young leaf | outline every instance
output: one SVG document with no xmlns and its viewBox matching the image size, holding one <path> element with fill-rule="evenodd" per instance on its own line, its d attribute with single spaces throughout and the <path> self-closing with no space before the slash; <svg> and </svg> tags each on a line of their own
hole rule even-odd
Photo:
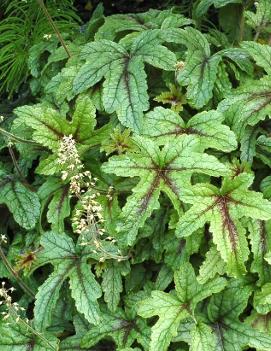
<svg viewBox="0 0 271 351">
<path fill-rule="evenodd" d="M 226 178 L 223 183 L 221 189 L 219 189 L 212 185 L 206 184 L 198 184 L 194 186 L 189 190 L 186 188 L 182 197 L 184 202 L 194 204 L 181 218 L 176 230 L 177 237 L 185 237 L 192 234 L 196 230 L 201 227 L 208 221 L 210 224 L 210 230 L 213 235 L 213 239 L 222 258 L 227 264 L 227 268 L 230 274 L 237 276 L 246 272 L 245 263 L 248 257 L 249 252 L 244 228 L 240 220 L 243 216 L 255 219 L 267 220 L 271 218 L 271 203 L 263 198 L 261 193 L 254 192 L 246 189 L 250 186 L 252 180 L 250 176 L 244 173 L 232 180 Z"/>
<path fill-rule="evenodd" d="M 166 144 L 161 151 L 157 144 L 149 139 L 137 136 L 133 139 L 138 148 L 138 152 L 128 153 L 126 155 L 114 156 L 102 167 L 103 171 L 107 173 L 114 173 L 119 176 L 140 177 L 140 181 L 137 186 L 133 189 L 133 194 L 129 197 L 120 217 L 121 221 L 118 230 L 121 234 L 126 245 L 132 245 L 135 241 L 138 230 L 155 209 L 159 207 L 158 197 L 161 191 L 165 192 L 169 197 L 178 210 L 179 206 L 179 199 L 181 195 L 182 189 L 190 180 L 192 173 L 201 173 L 216 176 L 229 173 L 225 166 L 219 162 L 212 156 L 197 152 L 199 147 L 197 141 L 191 136 L 184 136 L 175 141 Z"/>
<path fill-rule="evenodd" d="M 176 62 L 176 55 L 160 44 L 161 40 L 159 37 L 160 30 L 148 30 L 139 35 L 133 42 L 128 52 L 123 45 L 106 40 L 101 40 L 87 44 L 83 49 L 81 56 L 86 62 L 79 71 L 74 81 L 74 91 L 77 93 L 84 91 L 91 87 L 105 77 L 103 93 L 103 102 L 106 112 L 111 113 L 116 112 L 120 121 L 126 126 L 136 131 L 140 131 L 142 128 L 143 114 L 149 107 L 147 88 L 146 74 L 144 70 L 144 62 L 165 70 L 174 70 L 174 66 Z"/>
<path fill-rule="evenodd" d="M 167 104 L 171 105 L 171 110 L 177 112 L 177 113 L 183 110 L 183 105 L 187 102 L 185 97 L 180 88 L 173 84 L 169 84 L 169 91 L 163 91 L 160 95 L 156 96 L 154 100 L 163 104 Z M 143 130 L 144 132 L 144 127 Z"/>
<path fill-rule="evenodd" d="M 156 107 L 153 111 L 146 113 L 144 121 L 144 134 L 149 137 L 153 138 L 156 142 L 162 145 L 185 134 L 195 136 L 195 138 L 199 139 L 201 145 L 205 148 L 213 148 L 221 150 L 225 152 L 231 151 L 237 147 L 237 144 L 234 133 L 230 131 L 229 127 L 222 124 L 224 117 L 221 113 L 213 110 L 206 112 L 202 112 L 195 115 L 185 123 L 179 114 L 167 109 L 160 107 Z"/>
</svg>

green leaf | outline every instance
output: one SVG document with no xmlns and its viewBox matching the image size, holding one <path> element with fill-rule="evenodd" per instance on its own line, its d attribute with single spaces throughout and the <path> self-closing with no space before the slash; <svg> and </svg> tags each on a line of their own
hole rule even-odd
<svg viewBox="0 0 271 351">
<path fill-rule="evenodd" d="M 144 70 L 144 62 L 165 70 L 174 70 L 174 66 L 176 62 L 175 54 L 170 51 L 165 47 L 160 45 L 159 30 L 148 30 L 137 36 L 128 52 L 123 45 L 106 40 L 101 40 L 87 44 L 83 49 L 81 56 L 87 61 L 80 69 L 74 81 L 74 92 L 77 93 L 84 91 L 96 84 L 105 76 L 105 80 L 103 86 L 103 102 L 106 112 L 111 113 L 116 112 L 120 121 L 126 126 L 136 131 L 142 130 L 143 112 L 149 108 L 147 88 L 146 74 Z"/>
<path fill-rule="evenodd" d="M 194 28 L 188 28 L 183 30 L 181 34 L 184 42 L 188 49 L 185 60 L 184 67 L 177 70 L 177 81 L 182 86 L 187 86 L 187 98 L 193 108 L 199 109 L 206 105 L 212 97 L 214 85 L 216 78 L 218 66 L 221 60 L 221 55 L 211 55 L 210 47 L 206 37 Z"/>
<path fill-rule="evenodd" d="M 255 61 L 258 66 L 264 68 L 267 74 L 271 74 L 271 61 L 270 63 L 271 57 L 271 49 L 269 45 L 261 44 L 252 41 L 248 41 L 246 42 L 242 42 L 241 46 L 250 54 Z"/>
<path fill-rule="evenodd" d="M 23 106 L 16 109 L 15 112 L 19 119 L 17 121 L 15 120 L 14 124 L 21 123 L 25 124 L 34 131 L 32 136 L 33 140 L 54 151 L 58 149 L 60 140 L 65 134 L 69 136 L 69 131 L 68 124 L 58 112 L 52 108 L 48 107 L 44 105 L 35 105 L 31 106 Z"/>
<path fill-rule="evenodd" d="M 82 348 L 89 348 L 96 345 L 100 340 L 106 339 L 110 338 L 114 340 L 116 344 L 120 349 L 131 346 L 135 340 L 136 340 L 145 347 L 144 348 L 148 349 L 149 328 L 145 322 L 140 318 L 133 315 L 129 315 L 122 310 L 118 309 L 113 314 L 105 310 L 102 315 L 100 323 L 96 326 L 93 327 L 83 336 L 81 344 Z"/>
<path fill-rule="evenodd" d="M 222 258 L 227 264 L 227 268 L 230 274 L 237 276 L 245 273 L 245 262 L 247 261 L 249 253 L 245 231 L 240 219 L 245 216 L 255 219 L 267 220 L 271 218 L 271 203 L 263 198 L 261 193 L 247 190 L 251 183 L 251 176 L 244 173 L 232 180 L 226 178 L 223 183 L 221 189 L 219 189 L 212 185 L 206 184 L 198 184 L 194 186 L 189 190 L 186 188 L 182 197 L 184 202 L 194 204 L 181 218 L 176 230 L 177 237 L 185 237 L 192 234 L 196 230 L 201 227 L 208 221 L 210 224 L 210 230 L 213 235 L 213 239 Z"/>
<path fill-rule="evenodd" d="M 41 238 L 40 243 L 43 249 L 39 253 L 36 260 L 33 264 L 35 269 L 41 266 L 46 264 L 61 265 L 65 260 L 69 261 L 74 259 L 77 257 L 75 253 L 75 247 L 74 243 L 72 239 L 66 235 L 62 233 L 56 233 L 52 231 L 51 232 L 47 232 L 43 234 Z"/>
<path fill-rule="evenodd" d="M 254 295 L 254 299 L 253 304 L 257 312 L 262 314 L 266 314 L 270 312 L 271 308 L 271 283 L 265 283 L 261 288 L 261 290 L 256 291 Z"/>
<path fill-rule="evenodd" d="M 211 5 L 213 5 L 217 8 L 220 8 L 229 4 L 236 3 L 241 3 L 241 0 L 200 0 L 200 2 L 196 5 L 195 12 L 195 16 L 197 17 L 201 17 L 206 14 L 206 13 Z"/>
<path fill-rule="evenodd" d="M 106 268 L 103 274 L 102 288 L 104 292 L 104 299 L 107 304 L 108 308 L 111 312 L 115 311 L 120 301 L 120 294 L 123 290 L 122 275 L 127 275 L 129 272 L 129 267 L 126 262 L 116 262 L 112 261 Z"/>
<path fill-rule="evenodd" d="M 245 11 L 245 16 L 247 25 L 254 29 L 258 35 L 261 32 L 266 32 L 270 33 L 271 29 L 270 23 L 271 19 L 271 15 L 270 2 L 267 0 L 259 0 L 257 3 L 256 9 L 256 13 L 255 13 L 251 11 Z M 257 35 L 256 39 L 259 36 Z"/>
<path fill-rule="evenodd" d="M 73 115 L 72 124 L 72 132 L 74 139 L 83 144 L 88 141 L 94 130 L 97 122 L 95 117 L 96 111 L 95 107 L 91 99 L 86 95 L 80 95 L 76 101 L 75 111 Z"/>
<path fill-rule="evenodd" d="M 141 32 L 150 29 L 158 28 L 179 27 L 190 24 L 192 21 L 179 14 L 174 14 L 171 9 L 161 11 L 154 9 L 150 9 L 149 11 L 142 13 L 118 14 L 112 15 L 105 18 L 105 22 L 99 29 L 95 35 L 95 40 L 102 39 L 106 39 L 114 41 L 116 37 L 116 35 L 123 32 L 124 34 L 128 31 L 136 31 Z"/>
<path fill-rule="evenodd" d="M 4 172 L 0 172 L 0 203 L 5 204 L 13 215 L 16 222 L 22 227 L 26 229 L 33 229 L 38 221 L 40 214 L 40 202 L 37 194 L 33 191 L 26 185 L 18 180 L 12 175 L 5 174 Z"/>
<path fill-rule="evenodd" d="M 229 66 L 228 70 L 233 70 L 237 80 L 241 80 L 240 72 L 235 69 L 237 68 L 244 72 L 249 76 L 253 76 L 254 68 L 254 66 L 251 61 L 249 55 L 244 48 L 231 47 L 227 47 L 227 48 L 220 51 L 216 54 L 223 56 L 225 63 L 223 62 L 226 68 L 229 64 Z M 233 64 L 232 66 L 232 62 L 236 65 L 234 66 Z M 225 64 L 227 63 L 228 65 Z"/>
<path fill-rule="evenodd" d="M 215 274 L 223 275 L 225 272 L 226 265 L 224 261 L 222 260 L 221 256 L 217 250 L 216 246 L 211 246 L 208 252 L 206 253 L 205 260 L 201 266 L 199 271 L 199 275 L 198 280 L 200 283 L 204 283 L 213 278 L 217 275 Z"/>
<path fill-rule="evenodd" d="M 186 309 L 181 306 L 179 299 L 166 293 L 158 291 L 152 291 L 151 298 L 143 301 L 140 305 L 138 312 L 138 314 L 145 318 L 150 318 L 155 315 L 159 315 L 159 320 L 152 329 L 152 334 L 151 338 L 150 351 L 160 351 L 167 350 L 170 343 L 173 337 L 177 335 L 178 328 L 180 321 L 186 318 L 189 314 Z"/>
<path fill-rule="evenodd" d="M 270 326 L 271 328 L 270 321 L 270 314 L 264 315 L 260 314 L 255 311 L 252 311 L 252 314 L 247 318 L 245 322 L 251 326 L 255 329 L 260 331 L 266 334 L 266 335 L 270 335 Z M 259 348 L 258 350 L 260 351 L 264 351 L 263 350 Z"/>
<path fill-rule="evenodd" d="M 64 230 L 64 222 L 65 218 L 69 216 L 70 212 L 69 186 L 65 186 L 59 190 L 55 192 L 49 205 L 48 204 L 48 209 L 47 216 L 48 222 L 52 224 L 52 230 L 54 230 L 58 232 L 63 232 Z"/>
<path fill-rule="evenodd" d="M 6 321 L 2 320 L 0 324 L 0 346 L 3 351 L 27 351 L 31 350 L 36 351 L 47 351 L 58 350 L 58 346 L 59 342 L 56 337 L 51 334 L 47 333 L 41 334 L 42 338 L 33 333 L 31 329 L 22 322 L 15 322 L 15 320 L 10 321 Z"/>
<path fill-rule="evenodd" d="M 71 293 L 78 311 L 84 314 L 88 321 L 93 324 L 99 323 L 99 309 L 97 300 L 102 294 L 101 289 L 95 279 L 90 267 L 85 261 L 84 257 L 81 258 L 75 251 L 75 246 L 71 238 L 64 234 L 58 234 L 50 232 L 43 235 L 41 245 L 45 248 L 37 255 L 37 262 L 35 268 L 46 263 L 50 263 L 54 265 L 54 270 L 44 283 L 39 288 L 36 298 L 34 311 L 35 321 L 35 325 L 41 330 L 45 330 L 51 323 L 53 311 L 59 298 L 60 290 L 65 280 L 69 277 L 70 283 Z"/>
<path fill-rule="evenodd" d="M 216 337 L 216 350 L 221 351 L 241 351 L 247 346 L 261 350 L 270 350 L 271 344 L 271 337 L 264 333 L 258 331 L 241 322 L 238 317 L 246 307 L 248 299 L 251 293 L 251 288 L 242 284 L 244 282 L 232 281 L 229 286 L 220 293 L 212 296 L 208 308 L 208 315 L 210 323 Z"/>
<path fill-rule="evenodd" d="M 191 333 L 191 344 L 190 351 L 205 351 L 216 350 L 216 339 L 214 333 L 211 328 L 207 325 L 201 322 L 197 324 L 196 324 L 192 330 Z"/>
<path fill-rule="evenodd" d="M 90 327 L 89 323 L 84 319 L 84 317 L 78 314 L 79 315 L 75 315 L 73 319 L 73 323 L 75 328 L 76 334 L 72 336 L 65 338 L 60 344 L 60 351 L 67 351 L 82 350 L 84 349 L 80 347 L 81 340 L 85 333 L 86 334 Z"/>
<path fill-rule="evenodd" d="M 225 286 L 226 281 L 222 278 L 215 279 L 206 284 L 202 285 L 198 283 L 192 266 L 188 263 L 184 263 L 179 270 L 174 273 L 174 278 L 176 293 L 166 293 L 159 291 L 152 291 L 150 298 L 142 301 L 139 305 L 138 314 L 146 319 L 158 315 L 159 319 L 152 328 L 150 351 L 166 351 L 173 338 L 177 336 L 179 326 L 181 321 L 192 315 L 197 304 L 212 294 L 221 291 Z"/>
<path fill-rule="evenodd" d="M 197 304 L 212 294 L 221 291 L 225 287 L 226 283 L 225 279 L 221 278 L 217 278 L 213 279 L 206 283 L 202 284 L 198 283 L 193 267 L 190 263 L 184 263 L 178 271 L 174 273 L 174 279 L 176 292 L 179 299 L 183 304 L 188 304 L 191 311 L 195 309 Z"/>
<path fill-rule="evenodd" d="M 271 166 L 270 160 L 271 142 L 271 137 L 270 139 L 269 135 L 260 135 L 257 140 L 256 149 L 256 156 L 265 164 L 269 167 Z"/>
<path fill-rule="evenodd" d="M 153 111 L 149 112 L 145 115 L 144 126 L 144 134 L 149 137 L 153 138 L 158 144 L 164 144 L 185 134 L 192 135 L 199 140 L 201 145 L 205 148 L 213 148 L 225 151 L 223 152 L 231 151 L 237 147 L 237 144 L 234 133 L 230 131 L 229 127 L 222 124 L 224 117 L 221 113 L 213 110 L 211 111 L 198 113 L 189 119 L 186 124 L 180 116 L 180 115 L 168 109 L 160 107 L 156 107 Z"/>
<path fill-rule="evenodd" d="M 101 289 L 99 285 L 95 279 L 95 277 L 91 271 L 90 265 L 84 262 L 76 262 L 75 266 L 69 275 L 71 292 L 73 299 L 74 297 L 76 307 L 78 311 L 82 313 L 89 322 L 93 324 L 97 324 L 100 318 L 99 311 L 99 306 L 97 300 L 102 294 Z"/>
<path fill-rule="evenodd" d="M 58 162 L 58 158 L 56 154 L 49 154 L 47 153 L 41 157 L 40 162 L 37 168 L 36 169 L 36 173 L 39 174 L 47 175 L 48 176 L 56 174 L 60 172 L 62 168 L 60 163 Z"/>
<path fill-rule="evenodd" d="M 239 138 L 243 135 L 247 126 L 253 126 L 271 114 L 271 99 L 270 95 L 271 87 L 271 83 L 270 78 L 267 76 L 257 81 L 249 81 L 235 90 L 224 100 L 218 105 L 218 110 L 224 113 L 226 120 Z"/>
<path fill-rule="evenodd" d="M 73 91 L 73 81 L 79 69 L 79 64 L 65 67 L 56 75 L 52 78 L 48 84 L 46 85 L 45 90 L 48 95 L 53 97 L 54 102 L 60 107 L 64 106 L 65 102 L 69 102 L 73 99 L 75 95 Z"/>
<path fill-rule="evenodd" d="M 256 126 L 248 126 L 246 127 L 240 140 L 241 148 L 240 146 L 241 153 L 240 158 L 242 161 L 249 162 L 251 165 L 256 154 L 256 151 L 257 137 L 259 133 L 259 128 L 256 124 Z"/>
<path fill-rule="evenodd" d="M 258 273 L 259 277 L 259 284 L 262 285 L 270 281 L 271 277 L 271 268 L 265 259 L 265 255 L 271 250 L 271 241 L 270 232 L 271 226 L 270 228 L 271 222 L 269 221 L 265 222 L 260 220 L 248 221 L 248 227 L 250 234 L 249 239 L 250 237 L 251 248 L 253 255 L 253 261 L 251 265 L 251 272 Z"/>
<path fill-rule="evenodd" d="M 35 322 L 35 327 L 41 331 L 46 330 L 47 327 L 50 326 L 53 312 L 59 298 L 60 290 L 64 282 L 72 268 L 73 264 L 73 261 L 69 261 L 61 264 L 54 271 L 44 283 L 40 286 L 35 298 L 36 298 L 34 310 Z"/>
<path fill-rule="evenodd" d="M 15 112 L 18 118 L 13 124 L 23 123 L 33 130 L 33 140 L 48 148 L 56 153 L 59 151 L 60 142 L 64 136 L 72 135 L 76 142 L 80 144 L 85 144 L 92 145 L 92 136 L 95 134 L 94 129 L 96 125 L 95 112 L 95 108 L 90 98 L 86 95 L 80 95 L 77 99 L 74 114 L 71 122 L 65 118 L 56 110 L 50 107 L 43 105 L 24 106 L 16 109 Z"/>
<path fill-rule="evenodd" d="M 122 237 L 126 245 L 132 245 L 135 241 L 138 230 L 142 226 L 153 211 L 159 207 L 158 197 L 161 191 L 165 192 L 169 197 L 178 210 L 179 208 L 179 200 L 182 189 L 190 180 L 192 173 L 200 173 L 218 176 L 228 173 L 226 167 L 218 161 L 215 157 L 205 154 L 197 152 L 199 146 L 196 140 L 191 136 L 184 136 L 175 142 L 167 143 L 161 151 L 157 144 L 149 139 L 137 136 L 133 139 L 138 148 L 138 152 L 131 152 L 124 155 L 110 157 L 110 161 L 102 166 L 103 171 L 107 173 L 113 173 L 119 176 L 130 177 L 140 177 L 140 181 L 137 186 L 133 189 L 133 194 L 129 196 L 120 216 L 121 221 L 118 230 Z"/>
</svg>

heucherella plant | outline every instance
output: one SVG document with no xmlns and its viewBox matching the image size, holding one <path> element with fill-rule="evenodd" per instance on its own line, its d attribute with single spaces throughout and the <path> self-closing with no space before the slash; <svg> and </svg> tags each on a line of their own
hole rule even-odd
<svg viewBox="0 0 271 351">
<path fill-rule="evenodd" d="M 270 1 L 200 0 L 179 2 L 171 8 L 134 13 L 116 13 L 106 17 L 102 4 L 98 5 L 86 25 L 64 31 L 56 26 L 54 32 L 43 33 L 41 43 L 35 43 L 28 53 L 28 75 L 23 85 L 31 96 L 25 100 L 24 93 L 0 111 L 0 279 L 0 351 L 72 351 L 76 350 L 113 351 L 271 351 L 271 93 L 271 10 Z"/>
</svg>

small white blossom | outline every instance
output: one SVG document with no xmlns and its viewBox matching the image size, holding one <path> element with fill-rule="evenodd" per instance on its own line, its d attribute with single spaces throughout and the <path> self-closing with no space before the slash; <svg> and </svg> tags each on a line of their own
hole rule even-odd
<svg viewBox="0 0 271 351">
<path fill-rule="evenodd" d="M 6 244 L 7 243 L 7 239 L 6 235 L 2 234 L 0 236 L 0 243 L 2 243 Z"/>
<path fill-rule="evenodd" d="M 5 305 L 5 306 L 7 310 L 1 313 L 3 317 L 3 320 L 7 320 L 9 317 L 13 317 L 17 323 L 21 318 L 19 311 L 24 311 L 24 308 L 19 306 L 19 304 L 15 302 L 12 302 L 12 298 L 9 294 L 15 291 L 15 287 L 7 288 L 5 286 L 5 282 L 2 282 L 2 285 L 0 289 L 0 299 L 1 297 L 0 305 Z"/>
<path fill-rule="evenodd" d="M 44 34 L 43 37 L 44 39 L 49 40 L 51 39 L 52 35 L 53 34 Z"/>
</svg>

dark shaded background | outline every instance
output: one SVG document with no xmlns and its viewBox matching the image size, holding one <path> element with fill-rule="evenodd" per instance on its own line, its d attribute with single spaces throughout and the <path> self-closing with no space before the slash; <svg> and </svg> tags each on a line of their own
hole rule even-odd
<svg viewBox="0 0 271 351">
<path fill-rule="evenodd" d="M 103 3 L 106 16 L 115 13 L 141 12 L 146 11 L 151 8 L 160 9 L 167 8 L 173 6 L 180 6 L 191 7 L 195 0 L 138 0 L 118 0 L 114 1 L 106 0 L 78 0 L 74 3 L 80 13 L 82 18 L 86 20 L 89 19 L 89 16 L 92 11 L 99 3 Z"/>
</svg>

